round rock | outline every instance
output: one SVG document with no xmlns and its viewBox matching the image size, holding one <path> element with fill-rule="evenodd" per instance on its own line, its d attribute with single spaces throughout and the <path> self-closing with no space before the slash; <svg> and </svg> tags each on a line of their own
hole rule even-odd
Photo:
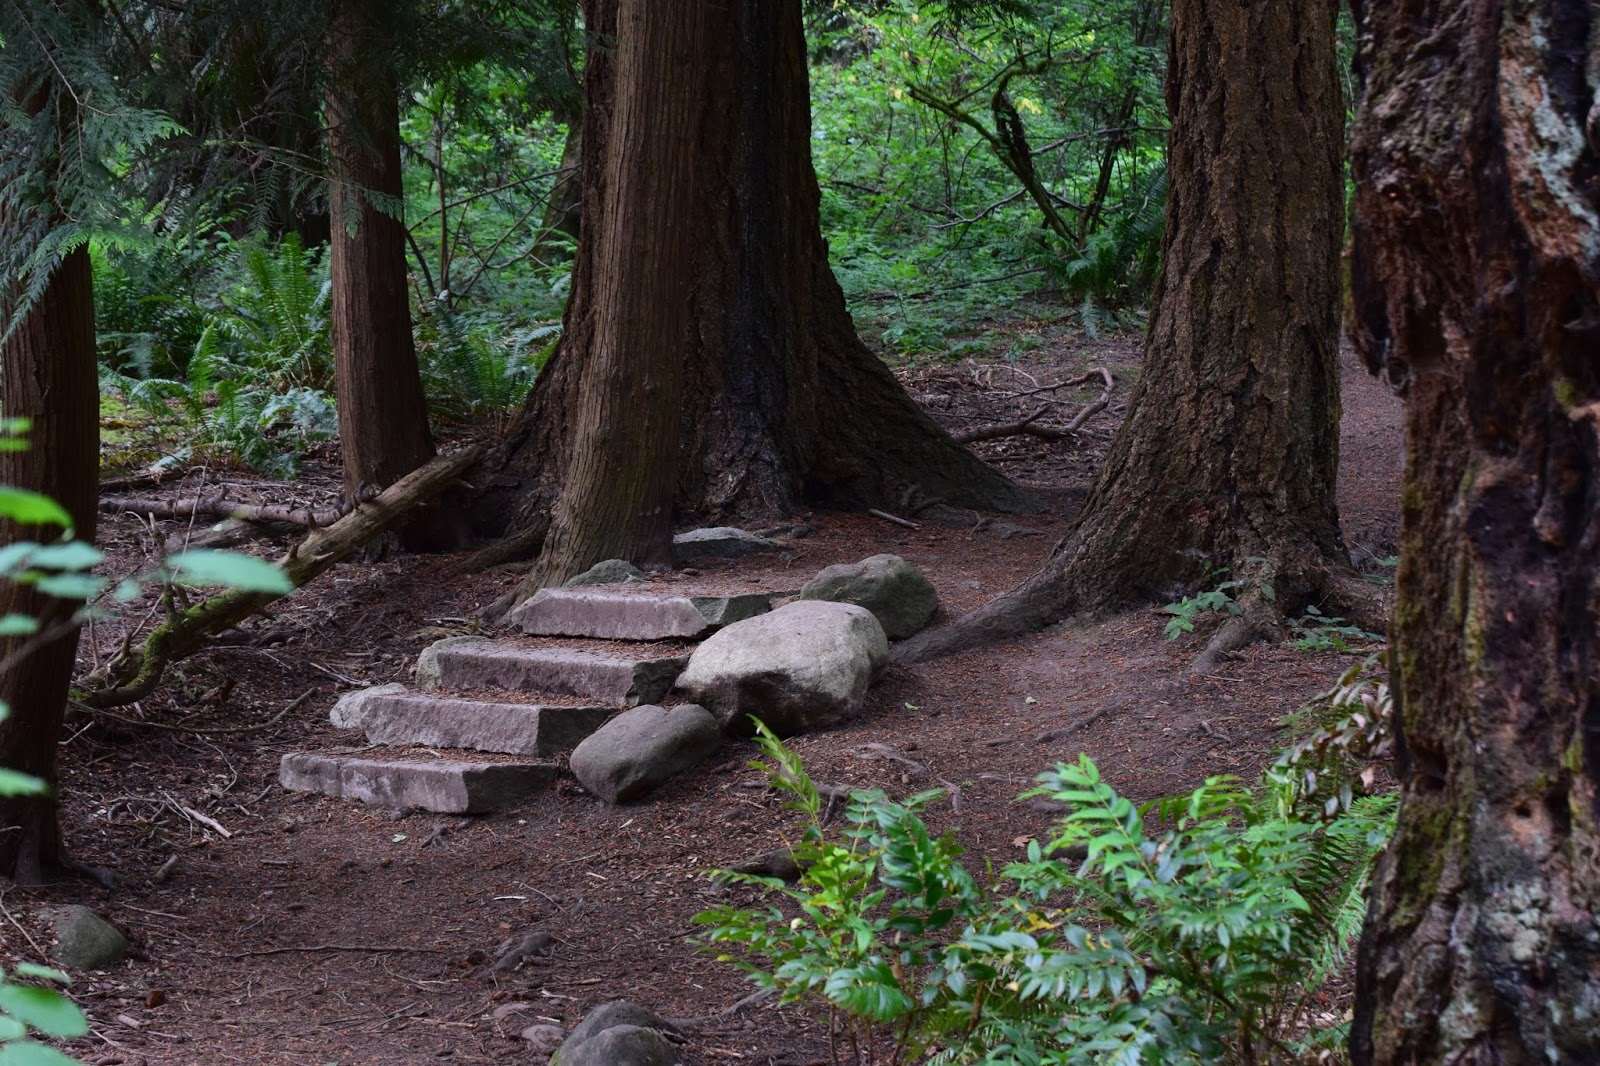
<svg viewBox="0 0 1600 1066">
<path fill-rule="evenodd" d="M 879 554 L 856 563 L 828 566 L 800 590 L 799 599 L 850 603 L 866 608 L 875 615 L 889 640 L 901 640 L 913 635 L 928 625 L 938 608 L 938 598 L 933 586 L 919 569 L 901 557 L 893 554 Z"/>
</svg>

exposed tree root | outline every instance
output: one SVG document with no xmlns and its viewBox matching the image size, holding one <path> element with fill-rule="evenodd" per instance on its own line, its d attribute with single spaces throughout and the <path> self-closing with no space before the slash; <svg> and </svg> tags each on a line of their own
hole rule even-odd
<svg viewBox="0 0 1600 1066">
<path fill-rule="evenodd" d="M 1070 422 L 1062 427 L 1038 422 L 1049 410 L 1053 403 L 1043 404 L 1029 416 L 1018 421 L 972 430 L 952 436 L 959 443 L 966 444 L 1019 435 L 1029 435 L 1052 441 L 1068 439 L 1090 419 L 1108 406 L 1115 387 L 1115 380 L 1106 368 L 1096 368 L 1077 378 L 1020 392 L 1016 396 L 1030 396 L 1045 392 L 1081 385 L 1100 377 L 1104 388 L 1099 396 L 1075 415 Z"/>
<path fill-rule="evenodd" d="M 1241 614 L 1229 618 L 1213 635 L 1207 645 L 1189 666 L 1187 672 L 1191 675 L 1212 673 L 1230 655 L 1259 641 L 1282 639 L 1285 627 L 1285 617 L 1272 601 L 1259 595 L 1250 595 L 1243 600 Z"/>
<path fill-rule="evenodd" d="M 146 697 L 158 685 L 168 665 L 199 650 L 213 635 L 232 627 L 281 597 L 280 593 L 233 590 L 173 613 L 152 631 L 138 651 L 126 650 L 84 679 L 85 690 L 77 701 L 95 709 L 125 705 Z M 482 450 L 473 447 L 435 458 L 324 529 L 316 530 L 278 561 L 294 588 L 309 582 L 454 486 L 463 472 L 479 459 Z"/>
</svg>

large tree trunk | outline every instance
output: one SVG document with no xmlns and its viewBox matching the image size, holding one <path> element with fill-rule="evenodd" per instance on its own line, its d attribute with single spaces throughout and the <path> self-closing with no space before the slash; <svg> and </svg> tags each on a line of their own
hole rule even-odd
<svg viewBox="0 0 1600 1066">
<path fill-rule="evenodd" d="M 1331 568 L 1347 564 L 1334 498 L 1338 451 L 1338 257 L 1342 227 L 1342 107 L 1335 48 L 1336 0 L 1283 3 L 1178 0 L 1173 4 L 1167 98 L 1172 123 L 1165 254 L 1140 380 L 1108 459 L 1076 523 L 1040 574 L 972 615 L 902 645 L 904 659 L 924 658 L 1039 627 L 1069 612 L 1177 596 L 1226 568 L 1291 609 L 1322 588 Z"/>
<path fill-rule="evenodd" d="M 651 317 L 685 313 L 690 326 L 679 355 L 683 385 L 676 413 L 676 455 L 632 455 L 633 465 L 674 462 L 676 516 L 736 518 L 792 512 L 803 504 L 886 505 L 910 491 L 970 506 L 1017 510 L 1031 506 L 1025 494 L 955 443 L 912 402 L 885 366 L 861 345 L 828 262 L 818 218 L 819 192 L 811 163 L 807 69 L 798 0 L 743 0 L 722 6 L 720 22 L 683 47 L 673 79 L 689 80 L 693 89 L 624 83 L 647 72 L 612 59 L 654 46 L 625 39 L 646 24 L 617 23 L 616 0 L 593 0 L 586 8 L 591 42 L 584 80 L 584 219 L 564 340 L 499 453 L 497 485 L 484 499 L 490 525 L 538 529 L 574 457 L 595 448 L 596 423 L 569 417 L 586 406 L 585 389 L 611 389 L 593 369 L 605 351 L 606 319 L 625 305 L 608 297 L 601 220 L 627 214 L 638 228 L 661 227 L 631 185 L 647 176 L 608 168 L 616 141 L 649 125 L 616 105 L 639 94 L 694 110 L 695 133 L 675 146 L 692 166 L 694 198 L 681 233 L 643 236 L 684 248 L 673 279 L 654 293 L 688 292 L 680 309 L 650 311 Z M 569 554 L 562 569 L 583 562 Z"/>
<path fill-rule="evenodd" d="M 1366 86 L 1354 156 L 1358 185 L 1355 273 L 1358 340 L 1367 360 L 1408 391 L 1403 543 L 1391 654 L 1402 800 L 1398 833 L 1378 867 L 1360 956 L 1353 1052 L 1357 1063 L 1531 1064 L 1600 1062 L 1600 557 L 1600 17 L 1586 0 L 1440 0 L 1426 5 L 1360 2 Z"/>
<path fill-rule="evenodd" d="M 330 32 L 330 72 L 327 98 L 331 220 L 332 331 L 336 362 L 338 415 L 346 494 L 354 501 L 383 489 L 435 455 L 413 338 L 408 292 L 404 223 L 397 215 L 403 195 L 397 91 L 392 63 L 393 44 L 382 30 L 382 5 L 373 0 L 350 0 L 339 5 Z M 406 539 L 421 548 L 433 539 L 425 522 L 413 527 Z"/>
<path fill-rule="evenodd" d="M 27 451 L 0 451 L 0 484 L 32 490 L 57 499 L 73 518 L 77 539 L 92 543 L 95 529 L 99 439 L 98 394 L 91 269 L 87 249 L 79 248 L 59 263 L 40 297 L 0 348 L 0 414 L 31 419 Z M 34 649 L 0 676 L 0 696 L 11 712 L 0 724 L 0 767 L 21 771 L 54 785 L 62 721 L 79 643 L 76 626 Z M 35 883 L 63 863 L 55 796 L 0 798 L 0 876 Z M 0 582 L 0 615 L 19 613 L 40 619 L 42 635 L 69 623 L 79 603 L 42 595 L 22 584 Z M 5 526 L 0 532 L 4 544 L 23 539 L 54 539 L 61 531 Z M 33 637 L 0 641 L 0 659 L 11 656 Z M 10 319 L 0 300 L 0 323 Z"/>
</svg>

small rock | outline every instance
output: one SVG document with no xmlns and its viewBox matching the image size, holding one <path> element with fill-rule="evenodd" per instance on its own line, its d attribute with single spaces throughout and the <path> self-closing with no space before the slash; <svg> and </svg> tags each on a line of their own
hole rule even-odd
<svg viewBox="0 0 1600 1066">
<path fill-rule="evenodd" d="M 95 970 L 108 968 L 125 958 L 129 945 L 127 939 L 118 929 L 88 907 L 74 905 L 52 909 L 46 912 L 57 942 L 53 955 L 55 961 L 67 969 L 80 970 Z"/>
<path fill-rule="evenodd" d="M 827 567 L 801 589 L 800 599 L 850 603 L 864 607 L 874 613 L 890 640 L 906 639 L 927 626 L 937 610 L 938 598 L 933 586 L 918 568 L 897 555 L 879 554 L 853 564 L 839 564 Z"/>
<path fill-rule="evenodd" d="M 804 732 L 850 717 L 857 712 L 875 675 L 888 661 L 888 643 L 880 623 L 869 610 L 850 604 L 803 599 L 720 630 L 696 648 L 677 684 L 688 697 L 712 710 L 725 727 L 744 732 L 748 727 L 747 715 L 756 715 L 781 736 Z"/>
<path fill-rule="evenodd" d="M 504 941 L 498 949 L 493 969 L 497 974 L 515 971 L 532 958 L 547 954 L 554 943 L 554 939 L 549 933 L 541 931 L 533 931 L 517 939 Z"/>
<path fill-rule="evenodd" d="M 679 534 L 673 537 L 673 555 L 679 563 L 713 559 L 738 559 L 762 552 L 777 550 L 781 546 L 775 541 L 735 527 L 708 527 Z"/>
<path fill-rule="evenodd" d="M 671 1066 L 681 1061 L 678 1049 L 663 1034 L 676 1031 L 668 1022 L 648 1010 L 626 1001 L 611 1001 L 592 1010 L 564 1041 L 550 1060 L 550 1066 Z"/>
<path fill-rule="evenodd" d="M 545 1058 L 555 1053 L 561 1046 L 565 1038 L 565 1031 L 558 1026 L 550 1024 L 536 1024 L 524 1028 L 519 1035 L 521 1040 L 528 1044 L 530 1053 L 536 1058 Z"/>
<path fill-rule="evenodd" d="M 709 756 L 720 745 L 721 735 L 716 718 L 701 706 L 685 705 L 670 708 L 648 705 L 620 713 L 578 745 L 569 758 L 572 772 L 588 791 L 613 804 L 638 799 Z"/>
<path fill-rule="evenodd" d="M 568 588 L 642 581 L 646 579 L 645 573 L 624 559 L 611 559 L 600 562 L 565 582 L 564 587 Z"/>
</svg>

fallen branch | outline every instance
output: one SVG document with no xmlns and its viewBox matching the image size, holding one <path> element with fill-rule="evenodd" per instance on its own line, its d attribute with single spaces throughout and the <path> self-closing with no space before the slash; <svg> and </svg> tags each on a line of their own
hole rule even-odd
<svg viewBox="0 0 1600 1066">
<path fill-rule="evenodd" d="M 917 530 L 921 528 L 918 524 L 878 509 L 869 509 L 866 513 L 871 516 L 908 529 Z"/>
<path fill-rule="evenodd" d="M 310 528 L 326 527 L 335 523 L 348 513 L 348 509 L 326 509 L 250 504 L 228 500 L 221 494 L 167 500 L 125 496 L 109 496 L 100 498 L 98 510 L 108 513 L 131 513 L 165 519 L 201 517 L 236 520 L 255 523 L 281 523 Z"/>
<path fill-rule="evenodd" d="M 281 597 L 281 593 L 234 590 L 220 594 L 173 614 L 149 634 L 140 650 L 120 654 L 87 677 L 78 702 L 95 709 L 125 705 L 146 697 L 158 684 L 167 666 L 199 650 L 211 636 L 235 626 Z M 480 456 L 482 448 L 475 446 L 433 459 L 325 528 L 315 530 L 277 562 L 294 588 L 304 585 L 449 489 Z"/>
<path fill-rule="evenodd" d="M 1032 414 L 1019 421 L 972 430 L 952 436 L 959 443 L 966 444 L 1018 435 L 1030 435 L 1042 439 L 1054 441 L 1070 438 L 1090 419 L 1108 406 L 1115 386 L 1115 380 L 1108 370 L 1097 367 L 1082 378 L 1012 394 L 1016 396 L 1028 396 L 1086 382 L 1098 376 L 1104 384 L 1101 394 L 1077 413 L 1069 423 L 1062 426 L 1043 424 L 1038 421 L 1048 410 L 1049 404 L 1042 406 Z"/>
<path fill-rule="evenodd" d="M 381 954 L 404 953 L 433 954 L 443 953 L 444 949 L 395 945 L 350 945 L 330 943 L 326 944 L 299 946 L 290 946 L 249 951 L 234 954 L 228 957 L 235 960 L 247 958 L 299 953 L 370 953 Z"/>
</svg>

